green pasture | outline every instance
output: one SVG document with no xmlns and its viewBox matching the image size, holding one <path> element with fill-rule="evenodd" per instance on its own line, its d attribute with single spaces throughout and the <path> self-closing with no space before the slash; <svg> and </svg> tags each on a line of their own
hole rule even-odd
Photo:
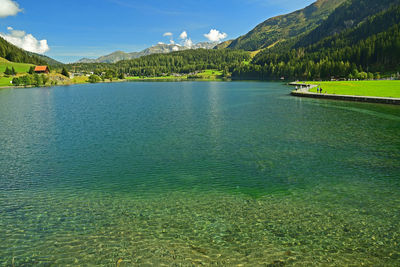
<svg viewBox="0 0 400 267">
<path fill-rule="evenodd" d="M 200 73 L 196 75 L 200 76 L 220 76 L 222 75 L 222 71 L 216 70 L 205 70 Z"/>
<path fill-rule="evenodd" d="M 400 98 L 400 80 L 380 80 L 378 81 L 344 81 L 322 82 L 307 82 L 308 84 L 312 84 L 319 85 L 322 89 L 323 93 L 331 94 L 346 95 L 368 96 L 387 97 L 391 97 Z M 309 91 L 312 92 L 317 93 L 317 88 L 313 88 Z"/>
<path fill-rule="evenodd" d="M 0 85 L 1 87 L 5 86 L 9 86 L 13 84 L 9 83 L 12 81 L 12 77 L 0 77 Z"/>
<path fill-rule="evenodd" d="M 81 83 L 85 83 L 88 82 L 88 77 L 86 76 L 76 76 L 78 77 L 74 77 L 72 80 L 72 83 L 77 83 L 77 84 Z"/>
<path fill-rule="evenodd" d="M 31 66 L 35 66 L 31 64 L 21 63 L 16 63 L 5 60 L 7 59 L 0 58 L 0 73 L 4 73 L 4 72 L 7 67 L 11 69 L 13 66 L 17 73 L 27 73 L 29 70 Z"/>
</svg>

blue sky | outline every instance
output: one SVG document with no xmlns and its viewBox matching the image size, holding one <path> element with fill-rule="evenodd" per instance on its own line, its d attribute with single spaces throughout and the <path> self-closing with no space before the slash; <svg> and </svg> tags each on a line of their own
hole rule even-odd
<svg viewBox="0 0 400 267">
<path fill-rule="evenodd" d="M 5 3 L 13 2 L 18 4 L 18 10 L 8 16 L 3 14 L 0 6 L 0 34 L 9 35 L 13 34 L 19 37 L 23 36 L 22 30 L 26 34 L 31 34 L 34 40 L 46 40 L 50 49 L 45 54 L 63 62 L 72 62 L 84 57 L 92 58 L 107 54 L 117 50 L 128 52 L 138 51 L 160 42 L 169 43 L 169 36 L 163 37 L 164 33 L 171 32 L 175 41 L 180 42 L 179 36 L 183 31 L 187 32 L 189 38 L 195 43 L 207 40 L 204 34 L 209 33 L 212 28 L 228 35 L 227 39 L 235 38 L 246 33 L 259 23 L 273 16 L 284 14 L 304 7 L 310 4 L 315 0 L 209 0 L 173 0 L 165 1 L 157 0 L 153 1 L 121 0 L 71 0 L 67 1 L 51 0 L 0 0 L 0 4 L 5 8 Z"/>
</svg>

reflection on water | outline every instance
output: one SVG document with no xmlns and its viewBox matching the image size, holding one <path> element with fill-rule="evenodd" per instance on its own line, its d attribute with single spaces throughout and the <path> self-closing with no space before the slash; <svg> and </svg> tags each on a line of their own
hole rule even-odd
<svg viewBox="0 0 400 267">
<path fill-rule="evenodd" d="M 187 82 L 181 83 L 131 83 L 76 86 L 47 89 L 3 90 L 0 94 L 0 263 L 5 266 L 60 265 L 115 265 L 118 261 L 120 266 L 173 264 L 268 265 L 344 265 L 395 266 L 400 262 L 400 214 L 400 138 L 399 107 L 391 106 L 294 98 L 286 95 L 291 88 L 275 83 L 230 83 Z"/>
</svg>

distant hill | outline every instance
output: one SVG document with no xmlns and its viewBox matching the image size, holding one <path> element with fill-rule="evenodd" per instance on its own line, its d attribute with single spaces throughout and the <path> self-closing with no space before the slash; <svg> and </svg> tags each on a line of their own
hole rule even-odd
<svg viewBox="0 0 400 267">
<path fill-rule="evenodd" d="M 135 53 L 126 53 L 122 51 L 117 51 L 108 55 L 102 56 L 96 59 L 83 58 L 76 62 L 77 63 L 113 63 L 117 62 L 121 60 L 125 60 L 135 58 Z"/>
<path fill-rule="evenodd" d="M 304 33 L 309 32 L 317 27 L 340 5 L 347 0 L 319 0 L 305 8 L 286 15 L 283 15 L 271 18 L 260 24 L 248 33 L 232 41 L 226 47 L 233 49 L 241 49 L 249 51 L 253 51 L 270 47 L 279 42 L 284 41 Z M 221 43 L 221 48 L 225 48 Z"/>
<path fill-rule="evenodd" d="M 45 64 L 54 67 L 59 67 L 65 64 L 54 59 L 47 56 L 30 52 L 27 53 L 37 57 L 42 60 L 46 62 L 48 64 Z"/>
<path fill-rule="evenodd" d="M 214 43 L 203 42 L 201 43 L 195 44 L 191 47 L 187 47 L 179 45 L 173 44 L 158 44 L 139 52 L 126 53 L 122 51 L 117 51 L 112 53 L 108 55 L 102 56 L 96 59 L 92 59 L 84 58 L 75 63 L 115 63 L 122 60 L 128 60 L 138 58 L 149 55 L 156 54 L 163 54 L 173 52 L 186 50 L 191 49 L 197 49 L 202 48 L 207 49 L 211 49 L 215 47 Z"/>
</svg>

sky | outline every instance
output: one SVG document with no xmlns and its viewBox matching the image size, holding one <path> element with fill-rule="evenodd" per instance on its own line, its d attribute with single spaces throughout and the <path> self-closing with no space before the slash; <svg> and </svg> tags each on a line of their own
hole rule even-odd
<svg viewBox="0 0 400 267">
<path fill-rule="evenodd" d="M 84 57 L 94 58 L 111 53 L 118 50 L 129 52 L 140 51 L 158 43 L 175 43 L 183 45 L 207 41 L 218 42 L 236 38 L 248 32 L 258 24 L 271 17 L 288 13 L 303 8 L 316 0 L 163 0 L 149 0 L 145 1 L 131 0 L 34 0 L 0 0 L 0 36 L 24 49 L 46 55 L 65 63 L 74 62 Z"/>
</svg>

